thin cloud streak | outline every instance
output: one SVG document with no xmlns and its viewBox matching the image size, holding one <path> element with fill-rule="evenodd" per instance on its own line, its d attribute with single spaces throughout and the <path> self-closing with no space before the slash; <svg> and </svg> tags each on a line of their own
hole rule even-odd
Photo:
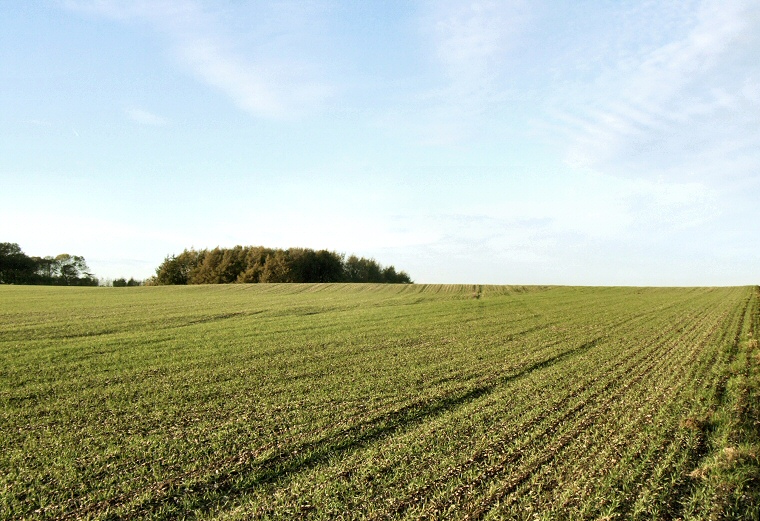
<svg viewBox="0 0 760 521">
<path fill-rule="evenodd" d="M 221 16 L 190 0 L 139 1 L 127 4 L 109 0 L 89 1 L 71 1 L 65 3 L 68 8 L 125 23 L 136 21 L 147 23 L 157 32 L 169 38 L 169 51 L 183 67 L 202 81 L 223 93 L 242 109 L 255 116 L 271 119 L 291 119 L 317 110 L 335 93 L 333 87 L 310 76 L 306 63 L 288 61 L 284 58 L 277 61 L 266 61 L 256 58 L 256 48 L 240 49 L 234 32 L 225 27 Z M 280 21 L 286 25 L 282 30 L 287 32 L 288 19 Z"/>
<path fill-rule="evenodd" d="M 477 204 L 454 214 L 428 210 L 410 215 L 396 215 L 391 220 L 397 228 L 414 232 L 414 236 L 435 239 L 422 241 L 417 245 L 466 251 L 471 245 L 478 245 L 477 250 L 490 258 L 512 259 L 516 251 L 523 257 L 533 255 L 544 258 L 562 259 L 562 249 L 571 244 L 582 244 L 591 241 L 619 241 L 623 236 L 632 243 L 648 244 L 656 239 L 651 230 L 658 229 L 657 237 L 691 231 L 696 233 L 702 225 L 721 216 L 718 195 L 704 184 L 699 182 L 677 183 L 639 179 L 631 180 L 596 174 L 578 174 L 567 188 L 542 200 L 535 198 L 505 198 L 491 204 Z"/>
<path fill-rule="evenodd" d="M 106 172 L 112 159 L 130 148 L 145 150 L 145 156 L 111 166 L 116 188 L 124 172 L 160 172 L 165 179 L 163 205 L 174 205 L 165 235 L 175 238 L 160 248 L 160 256 L 194 244 L 197 247 L 262 242 L 268 245 L 327 247 L 390 261 L 421 280 L 462 281 L 477 276 L 482 282 L 570 282 L 734 281 L 709 262 L 718 262 L 723 246 L 756 242 L 758 171 L 760 171 L 760 9 L 747 0 L 684 0 L 683 2 L 600 2 L 587 0 L 567 4 L 487 0 L 362 4 L 360 8 L 330 1 L 254 3 L 163 0 L 70 0 L 67 4 L 84 20 L 100 24 L 90 38 L 99 38 L 104 25 L 116 28 L 114 42 L 104 42 L 104 64 L 110 53 L 130 50 L 106 45 L 142 38 L 135 48 L 144 51 L 146 44 L 181 72 L 164 84 L 190 94 L 197 106 L 178 107 L 171 91 L 135 99 L 126 84 L 121 92 L 106 93 L 110 109 L 96 112 L 109 119 L 115 113 L 143 125 L 172 124 L 172 132 L 155 132 L 166 146 L 145 147 L 145 132 L 136 125 L 121 125 L 113 142 L 99 137 L 97 149 L 86 148 L 96 126 L 74 117 L 59 124 L 69 140 L 71 124 L 83 133 L 76 152 L 92 158 L 93 172 Z M 749 283 L 758 257 L 751 249 L 733 248 Z M 82 171 L 78 157 L 59 167 L 61 171 Z M 395 252 L 407 259 L 420 255 L 416 266 L 381 252 Z M 25 109 L 23 114 L 36 117 L 57 113 Z M 140 55 L 127 62 L 140 75 Z M 118 79 L 118 60 L 107 73 Z M 62 142 L 60 156 L 76 148 Z M 233 233 L 229 222 L 245 223 Z M 208 184 L 187 183 L 187 175 Z M 40 129 L 22 130 L 39 137 Z"/>
<path fill-rule="evenodd" d="M 138 108 L 129 108 L 124 110 L 127 118 L 137 123 L 150 126 L 165 126 L 169 122 L 164 118 L 146 110 Z"/>
<path fill-rule="evenodd" d="M 509 94 L 504 86 L 505 58 L 529 17 L 528 10 L 522 1 L 516 0 L 509 2 L 479 1 L 466 3 L 454 2 L 434 2 L 426 5 L 426 12 L 421 18 L 421 33 L 429 49 L 429 58 L 434 68 L 438 68 L 441 80 L 440 84 L 421 95 L 417 101 L 427 107 L 421 116 L 425 121 L 421 126 L 420 133 L 427 135 L 426 144 L 441 145 L 455 144 L 470 137 L 481 119 L 496 105 L 501 104 Z"/>
<path fill-rule="evenodd" d="M 669 170 L 662 166 L 677 162 L 683 169 L 681 176 L 714 177 L 721 169 L 722 150 L 729 143 L 735 143 L 733 154 L 748 158 L 750 170 L 760 166 L 753 146 L 760 136 L 755 123 L 760 117 L 760 106 L 756 97 L 756 79 L 760 68 L 756 59 L 760 48 L 754 31 L 760 12 L 756 4 L 742 1 L 724 2 L 702 2 L 695 18 L 680 20 L 688 29 L 684 36 L 636 56 L 627 56 L 613 67 L 602 71 L 594 84 L 583 83 L 567 100 L 557 95 L 555 104 L 547 112 L 548 120 L 543 123 L 566 148 L 566 161 L 576 167 L 587 167 L 627 176 L 658 176 Z M 712 163 L 704 164 L 707 157 Z"/>
</svg>

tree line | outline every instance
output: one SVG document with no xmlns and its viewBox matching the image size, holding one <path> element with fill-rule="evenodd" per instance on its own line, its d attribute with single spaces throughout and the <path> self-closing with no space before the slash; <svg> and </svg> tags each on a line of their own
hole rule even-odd
<svg viewBox="0 0 760 521">
<path fill-rule="evenodd" d="M 27 256 L 17 243 L 6 243 L 0 243 L 0 284 L 62 285 L 69 286 L 98 286 L 98 280 L 91 272 L 83 257 L 64 253 L 55 257 L 49 256 L 43 257 Z"/>
<path fill-rule="evenodd" d="M 112 280 L 110 285 L 113 287 L 134 287 L 143 285 L 142 281 L 131 278 L 128 280 L 124 278 L 120 278 Z"/>
<path fill-rule="evenodd" d="M 394 266 L 383 267 L 373 259 L 360 258 L 354 255 L 349 256 L 326 250 L 317 251 L 306 248 L 274 249 L 258 246 L 236 246 L 232 248 L 196 249 L 184 250 L 181 254 L 168 256 L 156 270 L 156 275 L 145 284 L 166 285 L 285 282 L 363 282 L 386 283 L 412 283 L 410 276 L 403 271 L 396 271 Z"/>
</svg>

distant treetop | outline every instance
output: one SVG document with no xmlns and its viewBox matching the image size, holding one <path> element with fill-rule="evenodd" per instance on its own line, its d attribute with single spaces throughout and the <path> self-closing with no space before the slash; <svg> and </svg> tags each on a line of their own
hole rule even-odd
<svg viewBox="0 0 760 521">
<path fill-rule="evenodd" d="M 185 250 L 179 255 L 168 256 L 156 270 L 156 276 L 145 282 L 158 285 L 287 282 L 362 282 L 385 283 L 412 283 L 410 276 L 403 271 L 397 272 L 393 266 L 384 267 L 372 259 L 360 258 L 352 254 L 347 258 L 342 254 L 326 250 L 317 251 L 303 248 L 275 249 L 258 246 L 236 246 L 232 248 L 196 249 Z"/>
<path fill-rule="evenodd" d="M 43 258 L 26 256 L 18 244 L 5 242 L 0 244 L 0 284 L 68 285 L 85 286 L 96 286 L 99 282 L 92 274 L 83 257 L 67 254 L 61 254 L 54 257 L 47 256 Z"/>
</svg>

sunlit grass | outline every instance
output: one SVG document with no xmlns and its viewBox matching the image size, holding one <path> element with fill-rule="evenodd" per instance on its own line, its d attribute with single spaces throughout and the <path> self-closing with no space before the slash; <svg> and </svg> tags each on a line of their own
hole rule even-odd
<svg viewBox="0 0 760 521">
<path fill-rule="evenodd" d="M 312 518 L 429 518 L 662 519 L 757 518 L 759 496 L 757 423 L 760 382 L 757 340 L 758 301 L 757 288 L 610 288 L 390 285 L 259 285 L 115 288 L 0 287 L 0 518 Z"/>
</svg>

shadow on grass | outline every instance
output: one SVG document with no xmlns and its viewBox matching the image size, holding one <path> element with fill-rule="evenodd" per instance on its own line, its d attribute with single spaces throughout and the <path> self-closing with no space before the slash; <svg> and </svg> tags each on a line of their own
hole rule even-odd
<svg viewBox="0 0 760 521">
<path fill-rule="evenodd" d="M 257 461 L 251 461 L 215 475 L 208 476 L 203 481 L 188 483 L 178 479 L 168 485 L 161 497 L 153 497 L 129 506 L 130 515 L 146 516 L 156 519 L 169 519 L 178 516 L 199 515 L 212 509 L 230 496 L 254 489 L 259 486 L 278 482 L 288 477 L 310 469 L 335 457 L 361 448 L 389 436 L 402 432 L 478 399 L 495 391 L 499 386 L 527 376 L 534 372 L 551 366 L 590 350 L 601 338 L 597 338 L 584 344 L 522 368 L 516 372 L 500 376 L 468 390 L 457 392 L 432 400 L 422 400 L 352 426 L 318 440 L 293 446 L 286 452 L 282 452 Z M 126 505 L 112 505 L 118 508 Z"/>
</svg>

